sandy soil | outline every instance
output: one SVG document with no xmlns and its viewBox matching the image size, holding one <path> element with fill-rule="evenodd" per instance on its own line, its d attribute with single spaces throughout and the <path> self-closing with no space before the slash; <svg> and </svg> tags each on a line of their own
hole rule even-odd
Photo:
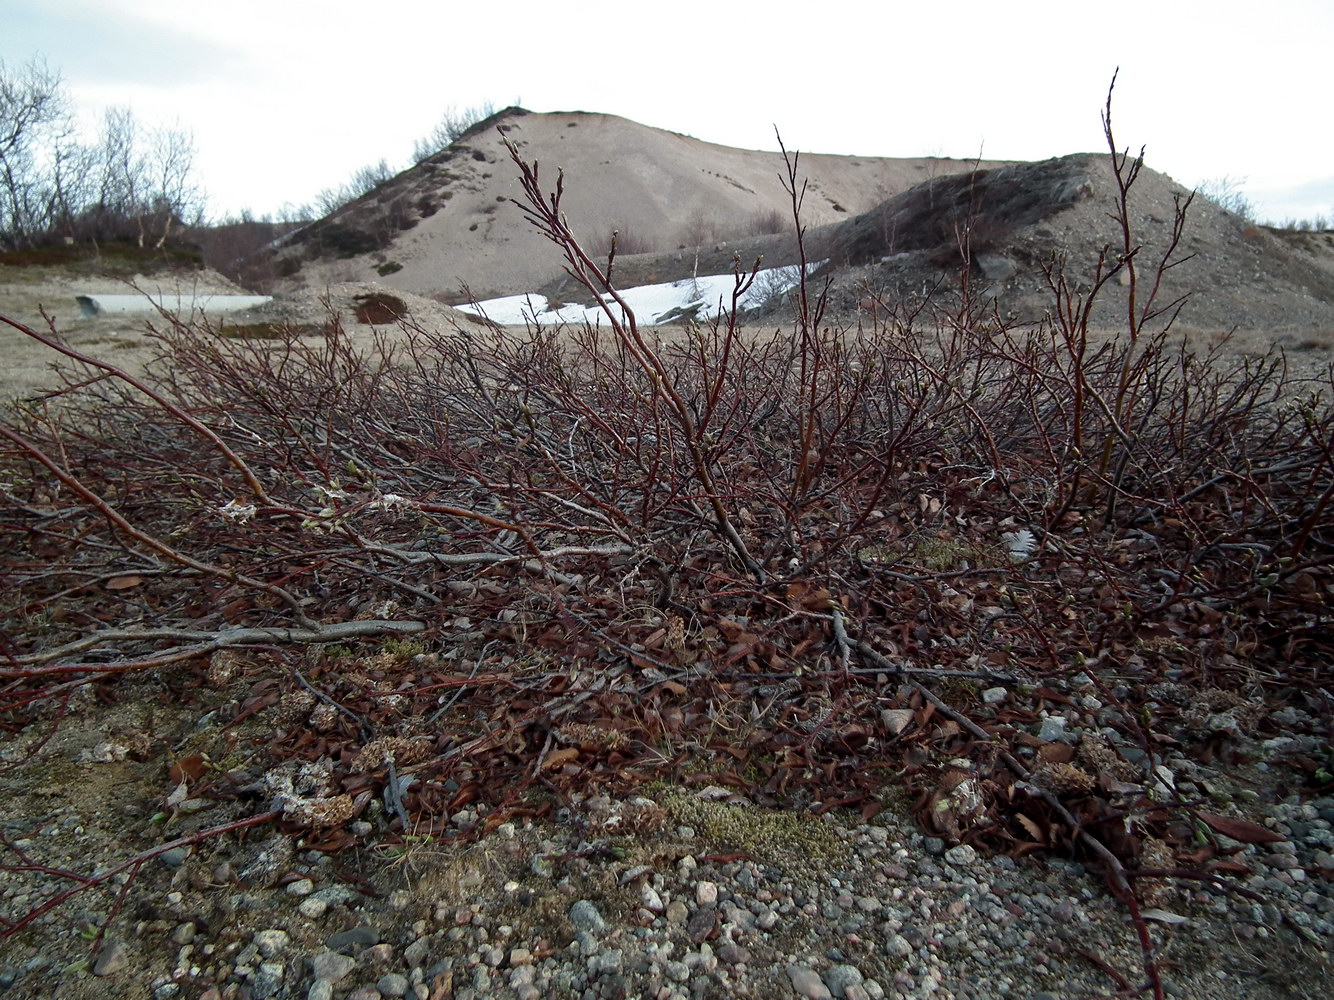
<svg viewBox="0 0 1334 1000">
<path fill-rule="evenodd" d="M 238 294 L 246 292 L 215 272 L 204 270 L 169 276 L 139 277 L 128 283 L 119 279 L 70 277 L 52 269 L 0 268 L 0 314 L 46 334 L 54 328 L 61 340 L 72 348 L 136 374 L 150 372 L 158 352 L 150 327 L 163 325 L 162 317 L 110 316 L 82 319 L 74 296 L 91 292 L 126 293 L 136 289 L 155 294 L 201 293 Z M 331 309 L 336 313 L 355 343 L 370 344 L 376 327 L 358 321 L 356 314 L 357 297 L 390 291 L 377 283 L 345 283 L 283 295 L 260 308 L 226 316 L 223 325 L 287 323 L 297 327 L 317 327 L 329 322 Z M 71 364 L 43 344 L 10 325 L 0 325 L 0 348 L 5 362 L 0 367 L 0 398 L 22 397 L 55 387 L 61 379 L 52 366 Z M 467 316 L 428 298 L 401 292 L 392 292 L 407 308 L 408 319 L 428 329 L 446 329 L 454 322 L 472 323 Z M 394 323 L 377 328 L 394 330 Z"/>
<path fill-rule="evenodd" d="M 127 286 L 113 279 L 78 280 L 55 274 L 40 274 L 17 280 L 10 274 L 0 284 L 0 314 L 45 333 L 53 326 L 63 341 L 71 347 L 136 374 L 150 373 L 158 352 L 147 317 L 116 316 L 81 319 L 73 296 L 90 291 L 123 292 Z M 1284 351 L 1291 374 L 1302 379 L 1323 379 L 1334 360 L 1334 328 L 1245 329 L 1229 332 L 1181 324 L 1175 334 L 1200 351 L 1222 343 L 1226 354 L 1238 358 L 1259 358 L 1276 346 Z M 397 324 L 375 326 L 358 322 L 355 313 L 358 296 L 390 292 L 382 284 L 353 282 L 333 285 L 320 292 L 306 291 L 279 296 L 270 305 L 227 318 L 230 323 L 286 323 L 313 328 L 329 321 L 331 305 L 355 343 L 368 346 L 377 334 L 395 335 Z M 5 362 L 0 367 L 0 398 L 26 397 L 56 387 L 61 381 L 55 367 L 73 364 L 8 324 L 0 326 L 0 348 Z M 454 324 L 473 325 L 476 320 L 434 300 L 395 290 L 391 293 L 406 303 L 409 320 L 428 330 L 449 330 Z M 233 293 L 239 290 L 219 275 L 207 272 L 194 276 L 190 287 L 197 291 Z M 842 317 L 845 324 L 853 327 L 861 318 L 854 311 Z M 789 322 L 781 316 L 766 331 Z M 1115 336 L 1115 328 L 1104 328 L 1099 335 Z M 162 284 L 161 289 L 175 291 L 176 285 Z M 665 327 L 659 336 L 671 336 Z"/>
</svg>

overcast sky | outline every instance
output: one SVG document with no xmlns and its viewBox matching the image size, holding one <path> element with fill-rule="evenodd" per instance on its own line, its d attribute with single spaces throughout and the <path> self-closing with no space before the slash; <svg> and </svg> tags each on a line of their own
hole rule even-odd
<svg viewBox="0 0 1334 1000">
<path fill-rule="evenodd" d="M 1147 148 L 1148 164 L 1189 185 L 1227 175 L 1240 183 L 1263 219 L 1334 214 L 1334 131 L 1331 127 L 1329 59 L 1334 42 L 1334 3 L 1329 1 L 1121 0 L 1114 4 L 970 0 L 948 3 L 824 0 L 820 3 L 632 2 L 458 2 L 454 0 L 0 0 L 0 56 L 12 69 L 38 53 L 60 72 L 79 109 L 91 122 L 109 105 L 127 105 L 147 124 L 180 124 L 195 135 L 198 173 L 214 215 L 303 203 L 381 157 L 400 169 L 446 107 L 520 102 L 532 111 L 598 110 L 730 146 L 772 149 L 775 124 L 790 148 L 830 153 L 1035 159 L 1101 148 L 1099 114 L 1114 68 L 1121 67 L 1113 111 L 1119 144 Z"/>
</svg>

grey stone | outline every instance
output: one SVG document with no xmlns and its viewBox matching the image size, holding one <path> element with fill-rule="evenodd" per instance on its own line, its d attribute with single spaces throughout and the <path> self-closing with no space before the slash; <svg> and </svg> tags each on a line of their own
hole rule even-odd
<svg viewBox="0 0 1334 1000">
<path fill-rule="evenodd" d="M 333 986 L 327 979 L 316 979 L 311 985 L 307 993 L 307 1000 L 332 1000 L 333 994 Z"/>
<path fill-rule="evenodd" d="M 372 928 L 363 925 L 333 934 L 326 940 L 326 946 L 333 951 L 349 955 L 356 955 L 378 943 L 380 939 L 378 933 Z"/>
<path fill-rule="evenodd" d="M 257 974 L 250 980 L 250 993 L 253 1000 L 266 1000 L 278 993 L 282 985 L 282 965 L 278 963 L 264 963 Z"/>
<path fill-rule="evenodd" d="M 352 901 L 358 897 L 358 893 L 344 885 L 334 885 L 317 890 L 306 898 L 322 901 L 329 905 L 335 905 Z"/>
<path fill-rule="evenodd" d="M 265 958 L 271 958 L 285 950 L 289 942 L 289 937 L 286 931 L 278 929 L 265 929 L 255 933 L 253 939 L 255 945 Z"/>
<path fill-rule="evenodd" d="M 1008 693 L 1007 689 L 1003 687 L 993 687 L 982 691 L 982 697 L 985 704 L 997 704 L 1006 700 Z"/>
<path fill-rule="evenodd" d="M 798 995 L 804 997 L 808 1000 L 832 1000 L 832 993 L 817 973 L 807 967 L 792 965 L 787 970 L 793 989 Z"/>
<path fill-rule="evenodd" d="M 897 934 L 893 934 L 886 939 L 885 946 L 886 953 L 892 957 L 906 958 L 914 952 L 913 946 L 902 936 Z"/>
<path fill-rule="evenodd" d="M 1007 256 L 996 253 L 984 252 L 974 254 L 972 260 L 985 279 L 996 281 L 1003 280 L 1010 277 L 1017 272 L 1017 264 Z"/>
<path fill-rule="evenodd" d="M 325 980 L 332 984 L 336 984 L 348 975 L 356 966 L 356 961 L 350 957 L 333 951 L 325 951 L 315 955 L 309 959 L 312 973 L 315 979 Z"/>
<path fill-rule="evenodd" d="M 422 937 L 413 941 L 404 949 L 403 956 L 407 964 L 411 967 L 419 966 L 424 964 L 429 950 L 429 939 Z"/>
<path fill-rule="evenodd" d="M 173 931 L 170 939 L 177 945 L 185 945 L 193 942 L 197 934 L 197 925 L 192 921 L 188 921 L 177 926 Z"/>
<path fill-rule="evenodd" d="M 158 857 L 161 862 L 168 867 L 173 868 L 178 868 L 189 857 L 190 851 L 188 847 L 178 847 L 163 852 Z"/>
<path fill-rule="evenodd" d="M 512 968 L 508 979 L 511 989 L 517 989 L 524 986 L 530 985 L 536 977 L 537 970 L 530 963 Z"/>
<path fill-rule="evenodd" d="M 584 899 L 577 901 L 570 906 L 568 913 L 569 919 L 576 929 L 598 934 L 604 932 L 607 926 L 604 919 L 596 907 L 591 901 Z"/>
<path fill-rule="evenodd" d="M 735 965 L 748 963 L 751 956 L 747 949 L 733 942 L 728 942 L 718 947 L 716 951 L 717 957 L 723 962 L 729 965 Z"/>
<path fill-rule="evenodd" d="M 298 911 L 305 917 L 312 920 L 321 918 L 328 910 L 329 904 L 323 900 L 312 897 L 302 899 L 298 906 Z"/>
<path fill-rule="evenodd" d="M 93 975 L 100 977 L 111 976 L 127 967 L 129 963 L 129 953 L 128 948 L 124 942 L 114 939 L 107 939 L 104 944 L 93 966 Z"/>
<path fill-rule="evenodd" d="M 622 971 L 624 962 L 624 952 L 620 949 L 609 949 L 599 953 L 591 958 L 589 964 L 591 971 L 597 974 L 615 974 Z"/>
<path fill-rule="evenodd" d="M 977 851 L 972 846 L 961 844 L 948 849 L 944 854 L 945 860 L 952 865 L 961 866 L 974 864 L 978 859 Z"/>
<path fill-rule="evenodd" d="M 398 973 L 387 973 L 378 980 L 376 986 L 382 996 L 396 998 L 404 996 L 408 989 L 408 981 L 406 977 Z"/>
<path fill-rule="evenodd" d="M 844 998 L 848 987 L 854 985 L 860 986 L 865 977 L 857 967 L 849 964 L 837 964 L 828 969 L 822 977 L 823 981 L 833 995 L 838 998 Z"/>
<path fill-rule="evenodd" d="M 896 736 L 902 733 L 912 722 L 914 713 L 908 709 L 886 709 L 881 712 L 882 721 L 890 735 Z"/>
<path fill-rule="evenodd" d="M 1050 716 L 1042 721 L 1038 736 L 1042 741 L 1053 742 L 1062 738 L 1066 732 L 1067 721 L 1064 717 L 1056 716 Z"/>
</svg>

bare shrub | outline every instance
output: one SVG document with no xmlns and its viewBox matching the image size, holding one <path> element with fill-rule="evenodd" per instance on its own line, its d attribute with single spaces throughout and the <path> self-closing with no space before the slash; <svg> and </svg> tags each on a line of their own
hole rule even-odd
<svg viewBox="0 0 1334 1000">
<path fill-rule="evenodd" d="M 1197 196 L 1205 199 L 1225 210 L 1235 214 L 1248 223 L 1256 223 L 1257 219 L 1254 207 L 1244 190 L 1246 178 L 1235 178 L 1229 175 L 1202 181 L 1196 188 Z"/>
<path fill-rule="evenodd" d="M 1180 679 L 1274 676 L 1304 704 L 1328 706 L 1329 595 L 1334 584 L 1334 383 L 1292 384 L 1279 354 L 1257 359 L 1172 347 L 1167 337 L 1181 302 L 1167 294 L 1191 200 L 1178 200 L 1172 242 L 1150 254 L 1134 239 L 1130 202 L 1143 161 L 1114 145 L 1109 94 L 1104 124 L 1116 189 L 1115 238 L 1095 262 L 1092 287 L 1076 291 L 1059 259 L 1047 271 L 1052 314 L 1037 327 L 1014 328 L 968 293 L 912 305 L 872 298 L 859 326 L 831 322 L 825 287 L 809 277 L 803 241 L 791 328 L 759 336 L 742 332 L 738 312 L 759 268 L 736 264 L 729 310 L 672 338 L 642 328 L 613 281 L 612 265 L 575 238 L 554 188 L 511 146 L 529 220 L 558 247 L 569 274 L 601 303 L 601 322 L 573 329 L 423 328 L 406 319 L 361 351 L 335 321 L 320 341 L 236 339 L 164 320 L 152 385 L 41 332 L 8 322 L 75 364 L 55 399 L 15 409 L 0 427 L 6 571 L 0 589 L 6 658 L 0 669 L 0 719 L 16 727 L 76 686 L 248 649 L 294 692 L 296 679 L 362 714 L 319 735 L 336 783 L 390 803 L 385 829 L 444 829 L 439 788 L 467 789 L 479 805 L 511 804 L 542 773 L 544 791 L 627 791 L 695 759 L 730 770 L 742 758 L 758 769 L 751 792 L 769 802 L 873 802 L 906 759 L 880 713 L 890 703 L 949 720 L 916 742 L 928 759 L 910 767 L 927 829 L 999 850 L 1076 849 L 1103 869 L 1140 930 L 1148 979 L 1157 981 L 1152 943 L 1137 905 L 1137 880 L 1164 875 L 1136 862 L 1144 840 L 1166 838 L 1195 851 L 1194 805 L 1140 795 L 1129 813 L 1089 784 L 1056 792 L 1030 780 L 1031 733 L 972 721 L 976 680 L 1008 685 L 1024 719 L 1067 697 L 1042 686 L 1077 669 L 1090 673 L 1152 765 L 1163 670 Z M 429 715 L 429 751 L 407 783 L 352 768 L 367 731 L 404 732 Z M 931 798 L 946 767 L 987 774 L 986 819 L 966 831 Z M 430 650 L 405 659 L 383 648 L 351 672 L 314 646 L 412 635 Z M 1099 339 L 1088 326 L 1095 301 L 1113 284 L 1127 295 L 1119 336 Z M 543 767 L 564 724 L 601 726 L 599 739 L 568 737 L 561 768 Z M 56 614 L 74 594 L 104 581 L 93 615 Z M 783 181 L 797 219 L 805 188 L 793 154 Z"/>
<path fill-rule="evenodd" d="M 654 252 L 661 248 L 659 242 L 650 235 L 641 233 L 629 226 L 617 226 L 607 231 L 597 234 L 583 241 L 592 255 L 604 258 L 614 250 L 617 255 L 629 255 Z"/>
<path fill-rule="evenodd" d="M 791 228 L 791 219 L 777 208 L 759 209 L 753 214 L 743 234 L 756 236 L 778 234 L 786 231 Z"/>
<path fill-rule="evenodd" d="M 720 238 L 720 233 L 715 221 L 702 208 L 695 208 L 689 213 L 678 234 L 677 241 L 683 247 L 696 247 L 714 243 Z"/>
</svg>

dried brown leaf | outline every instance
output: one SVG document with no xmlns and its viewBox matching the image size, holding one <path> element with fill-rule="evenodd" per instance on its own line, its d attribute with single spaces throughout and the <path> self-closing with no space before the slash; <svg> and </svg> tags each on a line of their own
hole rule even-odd
<svg viewBox="0 0 1334 1000">
<path fill-rule="evenodd" d="M 544 759 L 541 765 L 541 770 L 552 770 L 575 760 L 579 757 L 580 751 L 578 747 L 568 747 L 553 751 Z"/>
<path fill-rule="evenodd" d="M 1218 833 L 1242 843 L 1255 844 L 1273 843 L 1283 841 L 1284 837 L 1276 832 L 1247 821 L 1195 810 L 1196 817 Z"/>
<path fill-rule="evenodd" d="M 1039 843 L 1046 843 L 1046 838 L 1044 833 L 1037 823 L 1024 814 L 1020 813 L 1015 817 L 1033 839 Z"/>
<path fill-rule="evenodd" d="M 173 785 L 178 785 L 184 782 L 198 780 L 205 772 L 206 766 L 203 756 L 199 754 L 194 754 L 177 760 L 169 767 L 169 778 Z"/>
<path fill-rule="evenodd" d="M 1068 744 L 1060 742 L 1049 742 L 1039 746 L 1037 754 L 1045 762 L 1051 764 L 1063 764 L 1070 763 L 1075 757 L 1075 748 Z"/>
</svg>

